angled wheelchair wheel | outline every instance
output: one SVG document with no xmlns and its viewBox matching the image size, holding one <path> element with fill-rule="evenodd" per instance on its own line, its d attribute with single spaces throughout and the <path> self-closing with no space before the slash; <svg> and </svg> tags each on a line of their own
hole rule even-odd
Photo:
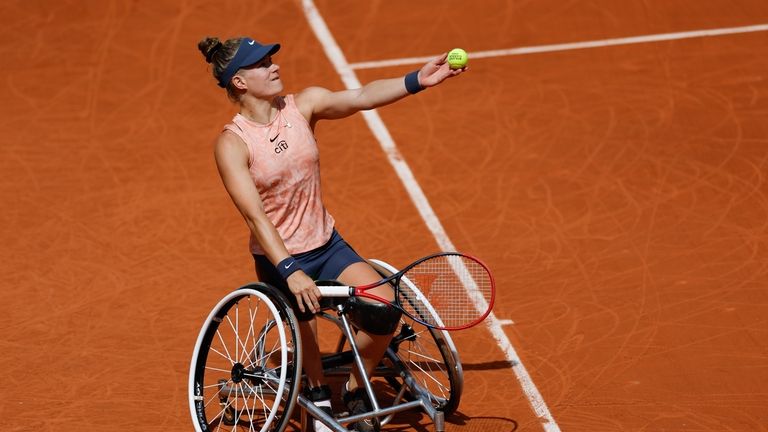
<svg viewBox="0 0 768 432">
<path fill-rule="evenodd" d="M 401 321 L 401 326 L 394 338 L 386 354 L 386 361 L 390 362 L 394 370 L 403 370 L 402 374 L 385 376 L 387 381 L 397 392 L 406 385 L 406 397 L 410 399 L 425 398 L 437 409 L 443 412 L 447 418 L 458 408 L 463 388 L 463 373 L 458 356 L 446 332 L 430 329 L 405 317 Z"/>
<path fill-rule="evenodd" d="M 385 355 L 385 360 L 392 369 L 404 372 L 385 376 L 386 380 L 398 392 L 405 386 L 405 394 L 408 399 L 425 398 L 437 409 L 443 412 L 446 417 L 450 416 L 458 407 L 463 389 L 463 372 L 457 350 L 448 332 L 429 328 L 403 315 L 400 324 Z M 397 270 L 388 264 L 377 260 L 369 260 L 375 269 L 384 276 L 397 272 Z M 427 312 L 436 315 L 435 311 L 429 308 Z M 413 285 L 412 290 L 419 291 Z"/>
<path fill-rule="evenodd" d="M 242 287 L 226 295 L 213 309 L 205 321 L 196 342 L 191 362 L 189 380 L 189 407 L 196 432 L 220 431 L 225 432 L 245 431 L 282 432 L 288 423 L 295 404 L 301 376 L 301 345 L 297 321 L 287 301 L 279 291 L 267 285 L 254 283 Z"/>
</svg>

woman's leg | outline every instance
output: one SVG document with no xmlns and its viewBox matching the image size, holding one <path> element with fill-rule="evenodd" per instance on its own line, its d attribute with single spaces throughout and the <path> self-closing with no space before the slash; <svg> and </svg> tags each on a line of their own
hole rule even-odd
<svg viewBox="0 0 768 432">
<path fill-rule="evenodd" d="M 303 368 L 307 378 L 307 385 L 304 389 L 304 394 L 310 401 L 327 414 L 333 416 L 331 405 L 331 394 L 330 389 L 327 385 L 322 368 L 322 361 L 317 338 L 317 319 L 312 319 L 311 321 L 299 321 L 299 328 L 301 335 L 302 344 Z M 315 432 L 333 432 L 320 421 L 316 419 L 312 419 Z"/>
<path fill-rule="evenodd" d="M 303 368 L 307 376 L 309 387 L 314 388 L 327 384 L 323 372 L 319 346 L 317 338 L 317 320 L 313 319 L 309 321 L 299 321 L 299 327 L 302 344 Z"/>
<path fill-rule="evenodd" d="M 380 361 L 393 335 L 376 335 L 361 330 L 357 332 L 355 340 L 359 349 L 366 372 L 369 377 Z M 379 281 L 381 277 L 369 264 L 362 262 L 358 262 L 349 266 L 339 275 L 338 280 L 346 285 L 353 286 L 363 285 L 373 283 Z M 394 300 L 394 295 L 392 289 L 387 283 L 381 286 L 373 288 L 367 292 L 388 300 Z M 351 374 L 349 381 L 348 389 L 352 390 L 362 384 L 359 380 L 358 374 Z"/>
</svg>

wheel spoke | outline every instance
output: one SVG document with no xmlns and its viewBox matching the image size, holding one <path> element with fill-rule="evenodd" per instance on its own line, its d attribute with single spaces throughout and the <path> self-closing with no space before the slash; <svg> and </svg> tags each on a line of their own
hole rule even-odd
<svg viewBox="0 0 768 432">
<path fill-rule="evenodd" d="M 220 417 L 224 418 L 223 417 L 224 412 L 225 412 L 227 407 L 232 403 L 228 400 L 224 407 L 219 411 L 219 413 L 214 416 L 213 420 L 215 420 Z M 220 399 L 217 393 L 213 393 L 209 400 L 204 404 L 207 409 L 215 399 L 219 399 L 219 405 L 220 403 Z"/>
<path fill-rule="evenodd" d="M 245 363 L 245 359 L 251 358 L 253 353 L 256 351 L 258 344 L 260 338 L 256 338 L 254 322 L 255 323 L 258 312 L 260 308 L 260 301 L 256 300 L 256 305 L 252 305 L 249 296 L 249 333 L 249 340 L 253 341 L 253 347 L 248 352 L 242 361 Z"/>
<path fill-rule="evenodd" d="M 216 336 L 217 336 L 219 340 L 221 345 L 225 352 L 226 353 L 221 355 L 229 361 L 231 365 L 234 365 L 236 362 L 232 357 L 228 349 L 228 345 L 224 340 L 224 338 L 219 329 L 217 329 L 216 332 Z M 227 320 L 229 321 L 229 319 L 227 316 Z"/>
<path fill-rule="evenodd" d="M 415 357 L 417 357 L 421 359 L 429 361 L 429 362 L 434 364 L 438 364 L 442 363 L 442 360 L 422 353 L 422 351 L 414 351 L 409 349 L 408 352 Z"/>
<path fill-rule="evenodd" d="M 249 352 L 248 357 L 250 360 L 250 366 L 253 367 L 259 366 L 263 367 L 264 366 L 263 362 L 259 362 L 263 356 L 259 356 L 258 354 L 260 350 L 263 352 L 263 350 L 267 333 L 263 332 L 255 342 L 251 352 Z"/>
<path fill-rule="evenodd" d="M 234 337 L 235 353 L 234 357 L 237 362 L 241 361 L 240 360 L 238 353 L 240 345 L 239 319 L 240 302 L 238 301 L 235 305 L 235 322 Z"/>
<path fill-rule="evenodd" d="M 208 351 L 213 352 L 217 354 L 223 359 L 227 361 L 232 365 L 236 364 L 235 363 L 234 360 L 230 358 L 227 354 L 223 353 L 216 349 L 211 347 Z"/>
</svg>

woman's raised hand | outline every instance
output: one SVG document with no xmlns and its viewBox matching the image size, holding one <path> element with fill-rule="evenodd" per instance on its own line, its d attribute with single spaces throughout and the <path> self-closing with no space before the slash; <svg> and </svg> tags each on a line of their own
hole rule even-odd
<svg viewBox="0 0 768 432">
<path fill-rule="evenodd" d="M 467 66 L 456 69 L 451 69 L 447 61 L 448 52 L 436 57 L 425 64 L 419 71 L 419 84 L 425 88 L 435 86 L 448 78 L 456 76 L 461 74 L 468 70 Z"/>
</svg>

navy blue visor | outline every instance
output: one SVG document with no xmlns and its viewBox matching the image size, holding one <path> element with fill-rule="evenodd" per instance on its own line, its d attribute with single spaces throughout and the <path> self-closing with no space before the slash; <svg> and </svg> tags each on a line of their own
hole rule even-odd
<svg viewBox="0 0 768 432">
<path fill-rule="evenodd" d="M 235 55 L 226 68 L 220 77 L 218 85 L 223 88 L 227 87 L 231 79 L 237 72 L 240 69 L 257 63 L 265 57 L 276 53 L 280 48 L 280 44 L 275 44 L 263 45 L 249 38 L 244 37 Z"/>
</svg>

